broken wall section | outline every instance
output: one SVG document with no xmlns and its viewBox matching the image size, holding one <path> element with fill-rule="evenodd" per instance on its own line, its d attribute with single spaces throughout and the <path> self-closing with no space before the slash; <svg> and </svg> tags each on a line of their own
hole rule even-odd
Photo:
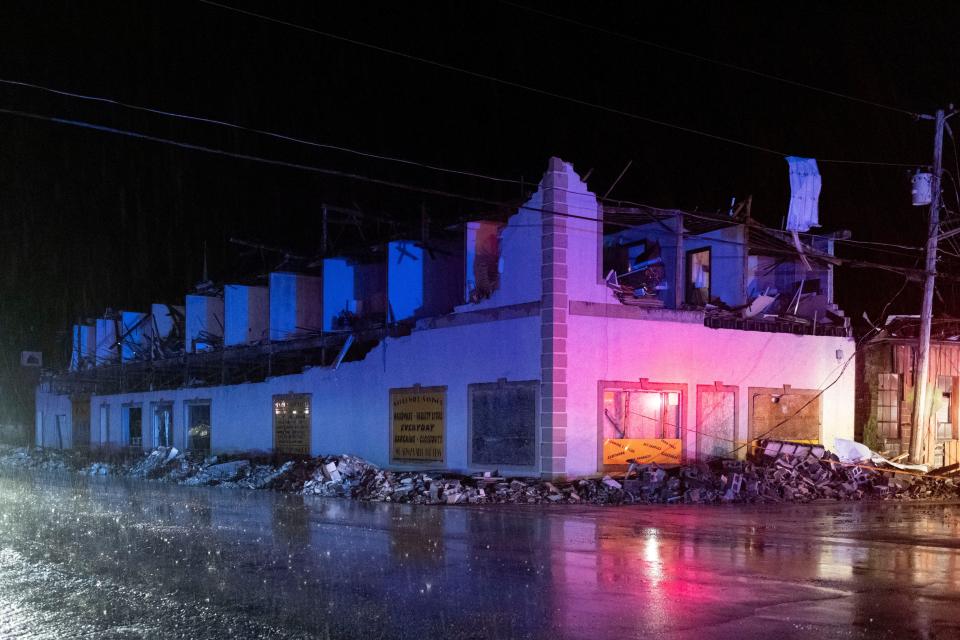
<svg viewBox="0 0 960 640">
<path fill-rule="evenodd" d="M 543 194 L 541 188 L 504 225 L 491 221 L 470 222 L 466 226 L 466 258 L 463 266 L 467 288 L 465 293 L 466 303 L 456 307 L 457 313 L 539 301 L 541 297 L 541 242 Z"/>
</svg>

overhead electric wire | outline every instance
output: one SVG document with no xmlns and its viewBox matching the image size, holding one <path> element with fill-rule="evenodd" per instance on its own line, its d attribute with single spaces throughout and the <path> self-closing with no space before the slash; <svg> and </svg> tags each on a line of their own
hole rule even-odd
<svg viewBox="0 0 960 640">
<path fill-rule="evenodd" d="M 796 155 L 774 149 L 647 116 L 516 82 L 480 72 L 382 46 L 377 44 L 340 35 L 255 12 L 242 9 L 211 0 L 195 0 L 200 3 L 213 7 L 266 21 L 323 37 L 361 47 L 450 71 L 467 75 L 505 86 L 575 104 L 691 134 L 780 157 Z M 818 162 L 825 163 L 901 167 L 917 167 L 918 163 L 908 163 L 879 161 L 817 158 Z"/>
<path fill-rule="evenodd" d="M 464 195 L 431 188 L 423 187 L 336 170 L 323 168 L 305 164 L 228 151 L 222 149 L 160 137 L 128 130 L 71 119 L 43 115 L 19 110 L 0 108 L 0 114 L 12 115 L 29 119 L 45 121 L 139 139 L 173 146 L 190 150 L 277 166 L 302 170 L 321 174 L 350 179 L 433 195 L 464 199 Z M 479 198 L 467 197 L 476 202 L 493 206 L 502 206 L 501 202 Z"/>
<path fill-rule="evenodd" d="M 721 214 L 712 214 L 675 209 L 660 208 L 650 205 L 624 200 L 607 200 L 597 199 L 604 203 L 615 204 L 620 207 L 624 205 L 660 212 L 666 214 L 674 214 L 679 213 L 685 216 L 713 222 L 723 222 L 731 219 L 728 217 Z M 874 246 L 895 249 L 902 249 L 914 251 L 925 251 L 925 247 L 920 247 L 895 243 L 835 238 L 829 236 L 807 232 L 801 232 L 799 236 L 827 240 L 831 240 L 835 242 Z M 758 225 L 767 230 L 782 233 L 782 231 Z M 899 255 L 909 255 L 897 252 L 887 252 Z M 620 215 L 630 215 L 624 212 L 616 212 Z"/>
<path fill-rule="evenodd" d="M 706 56 L 595 25 L 508 0 L 498 0 L 502 4 L 570 24 L 652 48 L 765 79 L 842 99 L 909 116 L 915 119 L 921 118 L 921 114 L 898 107 L 854 96 L 837 91 L 789 79 L 784 77 L 728 62 L 711 58 Z"/>
<path fill-rule="evenodd" d="M 29 82 L 0 78 L 0 84 L 33 89 L 61 96 L 100 103 L 146 113 L 229 128 L 284 141 L 317 148 L 347 153 L 363 157 L 408 165 L 435 171 L 504 183 L 523 184 L 521 180 L 497 177 L 474 172 L 453 169 L 432 164 L 359 150 L 339 145 L 317 142 L 272 131 L 247 126 L 226 120 L 180 113 L 146 106 L 127 103 L 116 99 L 73 92 Z"/>
<path fill-rule="evenodd" d="M 315 173 L 420 193 L 480 204 L 500 210 L 523 209 L 596 222 L 595 218 L 543 209 L 536 209 L 519 204 L 482 198 L 449 191 L 414 185 L 300 163 L 229 151 L 216 148 L 83 121 L 5 108 L 0 108 L 0 113 L 39 121 L 43 121 L 127 137 L 215 155 Z M 916 274 L 917 270 L 858 260 L 829 256 L 829 259 L 841 264 L 845 263 L 855 266 L 882 269 L 903 275 Z M 776 254 L 795 255 L 796 252 L 776 248 L 768 251 Z M 622 221 L 619 225 L 628 228 L 633 225 Z M 757 225 L 762 229 L 773 230 Z M 751 245 L 729 241 L 736 244 Z"/>
</svg>

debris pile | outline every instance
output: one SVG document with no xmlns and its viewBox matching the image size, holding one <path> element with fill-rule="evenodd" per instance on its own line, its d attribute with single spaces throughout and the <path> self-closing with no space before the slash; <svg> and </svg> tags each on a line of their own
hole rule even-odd
<svg viewBox="0 0 960 640">
<path fill-rule="evenodd" d="M 87 467 L 81 470 L 81 473 L 92 476 L 103 475 L 110 475 L 113 473 L 113 469 L 110 464 L 99 462 L 94 462 Z"/>
<path fill-rule="evenodd" d="M 278 466 L 266 463 L 255 463 L 248 459 L 221 460 L 220 456 L 210 456 L 201 460 L 187 456 L 174 447 L 167 448 L 162 447 L 153 451 L 144 458 L 126 469 L 119 471 L 121 475 L 150 479 L 156 479 L 191 486 L 203 486 L 218 485 L 230 487 L 254 489 L 271 489 L 293 471 L 296 463 L 288 460 Z"/>
<path fill-rule="evenodd" d="M 896 469 L 844 463 L 823 447 L 767 440 L 749 460 L 717 460 L 711 463 L 669 467 L 630 465 L 624 476 L 583 479 L 566 482 L 526 478 L 504 478 L 493 472 L 469 476 L 413 471 L 403 472 L 384 470 L 356 457 L 346 456 L 318 459 L 310 478 L 303 483 L 302 493 L 306 495 L 340 496 L 369 501 L 427 504 L 469 504 L 488 503 L 539 504 L 546 503 L 629 504 L 802 503 L 825 501 L 877 499 L 948 499 L 960 497 L 960 482 L 932 475 L 899 473 Z"/>
<path fill-rule="evenodd" d="M 187 455 L 177 449 L 162 447 L 127 463 L 80 462 L 81 458 L 69 451 L 0 448 L 0 466 L 44 470 L 75 470 L 87 475 L 119 475 L 196 486 L 211 486 L 271 490 L 315 496 L 342 497 L 366 501 L 423 504 L 706 504 L 733 503 L 800 503 L 869 500 L 931 500 L 960 498 L 960 468 L 946 468 L 926 474 L 901 470 L 892 462 L 849 463 L 820 446 L 770 440 L 762 442 L 746 460 L 715 460 L 709 463 L 669 467 L 630 464 L 626 472 L 568 481 L 502 477 L 497 471 L 466 475 L 443 472 L 386 470 L 353 455 L 326 456 L 275 463 L 266 459 L 211 456 L 202 459 Z"/>
<path fill-rule="evenodd" d="M 74 468 L 72 461 L 73 456 L 69 452 L 53 449 L 31 449 L 24 447 L 1 447 L 0 452 L 0 466 L 4 467 L 36 470 L 43 471 L 62 471 Z"/>
<path fill-rule="evenodd" d="M 807 445 L 772 440 L 761 443 L 749 461 L 722 461 L 724 494 L 720 500 L 755 502 L 802 502 L 873 499 L 943 499 L 960 497 L 960 485 L 950 478 L 928 474 L 905 472 L 892 465 L 879 466 L 874 463 L 845 463 L 835 454 L 818 445 Z"/>
<path fill-rule="evenodd" d="M 127 470 L 125 475 L 137 478 L 153 479 L 161 477 L 182 458 L 179 450 L 174 447 L 169 448 L 165 447 L 161 447 L 150 452 L 147 456 Z"/>
</svg>

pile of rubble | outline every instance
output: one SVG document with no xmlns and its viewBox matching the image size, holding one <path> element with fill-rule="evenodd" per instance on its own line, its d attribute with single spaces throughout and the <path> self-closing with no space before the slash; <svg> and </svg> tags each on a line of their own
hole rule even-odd
<svg viewBox="0 0 960 640">
<path fill-rule="evenodd" d="M 174 447 L 162 447 L 155 450 L 133 465 L 121 471 L 121 474 L 136 478 L 155 479 L 191 486 L 201 486 L 220 485 L 239 488 L 258 489 L 270 489 L 293 470 L 296 463 L 288 461 L 278 466 L 266 463 L 255 463 L 248 459 L 222 460 L 217 456 L 210 456 L 200 460 L 187 456 Z"/>
<path fill-rule="evenodd" d="M 801 502 L 876 499 L 955 499 L 960 497 L 960 482 L 949 477 L 902 470 L 894 465 L 869 461 L 859 462 L 842 462 L 838 456 L 817 445 L 807 445 L 771 440 L 762 442 L 748 461 L 722 461 L 723 493 L 720 499 L 725 501 L 766 502 Z"/>
<path fill-rule="evenodd" d="M 74 454 L 52 450 L 0 449 L 0 466 L 47 470 L 76 470 L 88 475 L 117 475 L 197 486 L 217 485 L 236 488 L 265 489 L 316 496 L 349 498 L 366 501 L 424 504 L 650 504 L 781 503 L 879 499 L 960 499 L 960 477 L 904 471 L 884 462 L 846 463 L 823 447 L 778 441 L 765 441 L 745 460 L 716 460 L 710 463 L 670 467 L 631 464 L 624 474 L 564 481 L 547 481 L 537 478 L 506 478 L 493 471 L 469 476 L 440 472 L 383 470 L 363 459 L 348 455 L 315 457 L 273 464 L 270 460 L 230 459 L 214 456 L 198 459 L 173 448 L 159 448 L 132 462 L 79 464 Z"/>
<path fill-rule="evenodd" d="M 350 497 L 358 500 L 426 504 L 476 504 L 503 503 L 526 504 L 558 503 L 620 504 L 803 503 L 822 501 L 879 499 L 960 499 L 960 482 L 949 478 L 901 472 L 897 469 L 846 463 L 821 447 L 767 440 L 749 460 L 718 460 L 706 465 L 689 465 L 671 468 L 631 465 L 622 479 L 609 476 L 565 482 L 526 478 L 508 479 L 489 472 L 472 476 L 464 476 L 416 471 L 402 472 L 383 470 L 359 458 L 344 456 L 320 459 L 311 477 L 303 483 L 301 494 Z"/>
<path fill-rule="evenodd" d="M 52 449 L 30 449 L 23 447 L 1 447 L 0 452 L 0 467 L 27 469 L 43 471 L 63 471 L 73 468 L 73 456 L 68 452 Z"/>
</svg>

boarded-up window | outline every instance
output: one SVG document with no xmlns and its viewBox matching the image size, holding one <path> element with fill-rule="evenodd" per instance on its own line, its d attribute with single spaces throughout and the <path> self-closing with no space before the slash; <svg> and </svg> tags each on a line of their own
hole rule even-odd
<svg viewBox="0 0 960 640">
<path fill-rule="evenodd" d="M 273 396 L 273 403 L 274 451 L 278 453 L 300 455 L 309 455 L 310 451 L 311 429 L 311 394 L 285 394 Z"/>
<path fill-rule="evenodd" d="M 900 375 L 895 373 L 879 373 L 878 378 L 877 430 L 880 437 L 892 439 L 898 439 L 900 435 L 899 427 Z"/>
<path fill-rule="evenodd" d="M 496 383 L 472 384 L 468 387 L 470 412 L 471 436 L 471 464 L 480 465 L 535 467 L 537 461 L 536 438 L 538 381 L 511 382 L 501 381 Z"/>
<path fill-rule="evenodd" d="M 781 440 L 811 442 L 820 442 L 821 410 L 821 399 L 817 391 L 751 387 L 749 391 L 750 405 L 750 433 L 752 439 L 768 438 Z"/>
</svg>

